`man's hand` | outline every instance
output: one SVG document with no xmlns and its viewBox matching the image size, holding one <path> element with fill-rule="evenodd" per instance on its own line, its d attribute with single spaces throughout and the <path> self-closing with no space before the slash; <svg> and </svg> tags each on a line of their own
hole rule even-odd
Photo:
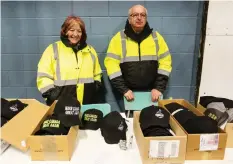
<svg viewBox="0 0 233 164">
<path fill-rule="evenodd" d="M 152 89 L 151 92 L 151 98 L 152 102 L 158 101 L 159 97 L 163 94 L 161 92 L 155 89 Z"/>
<path fill-rule="evenodd" d="M 132 91 L 130 90 L 128 90 L 124 95 L 124 97 L 128 100 L 126 101 L 130 101 L 134 100 L 134 96 Z"/>
</svg>

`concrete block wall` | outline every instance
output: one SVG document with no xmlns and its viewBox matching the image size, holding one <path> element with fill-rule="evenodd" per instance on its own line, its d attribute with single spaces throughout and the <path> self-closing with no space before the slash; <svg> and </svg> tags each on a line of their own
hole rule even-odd
<svg viewBox="0 0 233 164">
<path fill-rule="evenodd" d="M 3 1 L 1 5 L 1 91 L 2 97 L 9 98 L 35 98 L 43 102 L 41 95 L 36 87 L 36 78 L 37 64 L 45 48 L 51 43 L 59 39 L 60 26 L 68 15 L 74 14 L 82 17 L 86 25 L 88 36 L 88 43 L 94 46 L 98 53 L 102 69 L 104 70 L 104 78 L 107 85 L 108 92 L 106 97 L 108 102 L 112 105 L 113 110 L 118 110 L 116 103 L 110 88 L 103 62 L 110 39 L 116 32 L 124 28 L 125 22 L 127 18 L 128 8 L 135 4 L 143 4 L 148 10 L 149 15 L 148 19 L 150 26 L 159 31 L 164 37 L 167 42 L 173 56 L 173 70 L 165 97 L 182 98 L 194 102 L 195 79 L 198 54 L 202 11 L 202 2 L 194 2 L 182 1 L 178 2 L 140 1 L 135 2 L 131 1 L 122 2 L 110 1 L 94 1 L 80 2 L 76 1 L 58 2 L 47 2 L 43 1 L 29 2 L 11 2 Z"/>
</svg>

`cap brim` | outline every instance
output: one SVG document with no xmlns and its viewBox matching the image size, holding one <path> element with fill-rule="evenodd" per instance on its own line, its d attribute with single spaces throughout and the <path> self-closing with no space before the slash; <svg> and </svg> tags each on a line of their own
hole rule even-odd
<svg viewBox="0 0 233 164">
<path fill-rule="evenodd" d="M 81 129 L 94 130 L 96 130 L 100 128 L 99 124 L 97 123 L 83 123 L 83 125 Z"/>
<path fill-rule="evenodd" d="M 126 131 L 124 135 L 123 133 L 125 132 L 114 132 L 103 130 L 101 130 L 101 133 L 104 138 L 105 142 L 109 144 L 115 144 L 119 143 L 120 140 L 125 140 L 126 138 Z"/>
<path fill-rule="evenodd" d="M 111 132 L 107 132 L 103 130 L 102 131 L 102 136 L 103 136 L 106 143 L 111 144 L 115 144 L 119 143 L 120 139 L 120 137 L 118 135 Z"/>
<path fill-rule="evenodd" d="M 75 126 L 80 125 L 81 127 L 82 124 L 80 120 L 78 115 L 69 115 L 71 116 L 63 115 L 58 115 L 58 117 L 61 121 L 62 124 L 67 127 Z"/>
<path fill-rule="evenodd" d="M 38 131 L 33 135 L 54 135 L 49 132 L 44 130 L 40 130 Z"/>
<path fill-rule="evenodd" d="M 149 127 L 156 126 L 162 127 L 165 128 L 169 128 L 170 127 L 169 122 L 167 124 L 166 121 L 162 120 L 159 122 L 158 120 L 154 122 L 149 122 L 149 121 L 145 123 L 141 123 L 140 126 L 142 131 L 149 128 Z"/>
</svg>

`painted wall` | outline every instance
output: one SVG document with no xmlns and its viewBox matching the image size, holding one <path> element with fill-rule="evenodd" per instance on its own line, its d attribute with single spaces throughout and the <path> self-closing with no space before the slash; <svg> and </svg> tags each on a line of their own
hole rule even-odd
<svg viewBox="0 0 233 164">
<path fill-rule="evenodd" d="M 185 1 L 159 2 L 142 1 L 138 2 L 118 2 L 114 1 L 90 2 L 76 2 L 72 1 L 68 2 L 21 2 L 17 2 L 1 2 L 1 14 L 2 18 L 1 27 L 1 91 L 2 97 L 9 98 L 35 98 L 43 102 L 43 100 L 36 87 L 36 78 L 37 64 L 45 48 L 51 43 L 59 39 L 59 33 L 61 25 L 67 16 L 73 13 L 82 17 L 85 21 L 88 35 L 88 43 L 94 46 L 98 53 L 103 71 L 105 70 L 103 62 L 109 41 L 116 32 L 124 28 L 125 22 L 127 18 L 128 8 L 135 4 L 143 4 L 148 10 L 149 15 L 148 19 L 150 26 L 159 31 L 164 37 L 167 42 L 173 57 L 173 70 L 165 97 L 182 98 L 194 102 L 194 96 L 196 73 L 196 69 L 200 34 L 202 7 L 202 2 L 189 2 Z M 106 76 L 106 71 L 104 71 L 105 82 L 108 90 L 107 96 L 107 100 L 112 106 L 114 111 L 118 109 Z"/>
<path fill-rule="evenodd" d="M 207 23 L 206 32 L 206 37 L 204 53 L 202 71 L 201 81 L 199 93 L 199 96 L 210 96 L 223 97 L 228 98 L 233 100 L 233 23 L 232 19 L 233 11 L 233 1 L 223 1 L 225 2 L 217 1 L 211 1 L 209 4 Z"/>
</svg>

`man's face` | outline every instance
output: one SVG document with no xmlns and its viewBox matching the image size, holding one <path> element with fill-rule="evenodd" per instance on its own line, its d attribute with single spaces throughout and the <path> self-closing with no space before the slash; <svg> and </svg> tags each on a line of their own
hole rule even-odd
<svg viewBox="0 0 233 164">
<path fill-rule="evenodd" d="M 147 17 L 145 8 L 142 6 L 136 6 L 132 8 L 131 13 L 129 17 L 129 22 L 134 30 L 136 31 L 140 31 L 143 30 L 144 27 L 147 21 Z"/>
</svg>

